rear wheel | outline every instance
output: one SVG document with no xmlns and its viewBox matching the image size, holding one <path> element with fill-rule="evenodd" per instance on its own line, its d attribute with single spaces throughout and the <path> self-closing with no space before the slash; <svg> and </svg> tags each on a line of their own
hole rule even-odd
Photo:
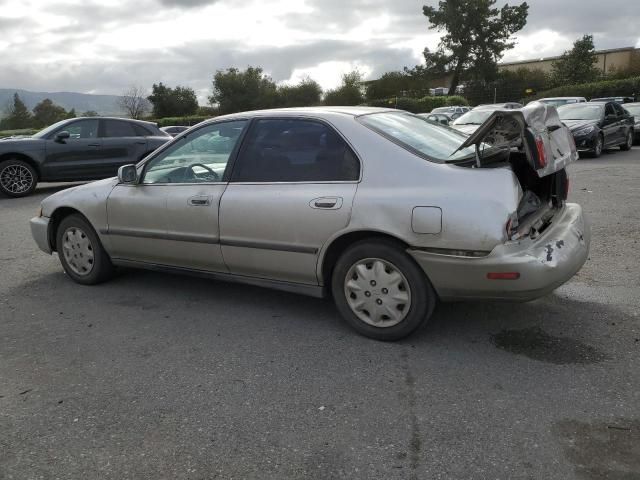
<svg viewBox="0 0 640 480">
<path fill-rule="evenodd" d="M 634 137 L 634 133 L 630 130 L 629 130 L 625 138 L 625 143 L 619 146 L 622 151 L 627 151 L 631 149 L 633 145 Z"/>
<path fill-rule="evenodd" d="M 595 159 L 596 158 L 600 157 L 602 153 L 604 145 L 604 140 L 603 135 L 599 134 L 596 139 L 596 142 L 592 151 L 592 155 Z"/>
<path fill-rule="evenodd" d="M 26 162 L 18 159 L 10 159 L 0 163 L 0 191 L 6 195 L 12 197 L 21 197 L 29 195 L 35 190 L 37 183 L 37 173 L 33 167 Z"/>
<path fill-rule="evenodd" d="M 56 246 L 60 261 L 66 273 L 77 283 L 88 285 L 98 284 L 109 279 L 113 273 L 113 266 L 109 257 L 104 250 L 98 237 L 91 225 L 80 215 L 74 214 L 64 218 L 61 222 L 56 233 Z"/>
<path fill-rule="evenodd" d="M 379 240 L 358 242 L 345 251 L 337 262 L 332 275 L 332 292 L 337 308 L 348 323 L 360 333 L 371 338 L 387 341 L 398 340 L 410 334 L 428 320 L 432 313 L 436 302 L 436 295 L 424 272 L 420 268 L 404 251 L 402 247 L 391 241 Z"/>
</svg>

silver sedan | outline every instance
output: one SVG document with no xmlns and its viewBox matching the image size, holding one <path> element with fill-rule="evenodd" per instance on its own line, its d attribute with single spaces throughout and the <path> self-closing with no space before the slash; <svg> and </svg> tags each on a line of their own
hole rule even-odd
<svg viewBox="0 0 640 480">
<path fill-rule="evenodd" d="M 552 107 L 536 104 L 519 111 L 497 111 L 470 137 L 403 111 L 360 107 L 285 109 L 232 114 L 199 124 L 134 165 L 122 166 L 117 177 L 67 189 L 43 200 L 40 214 L 31 220 L 32 233 L 39 247 L 47 253 L 57 252 L 66 274 L 80 284 L 97 284 L 110 278 L 115 268 L 122 266 L 188 273 L 318 296 L 331 295 L 344 319 L 360 333 L 380 340 L 395 340 L 412 333 L 430 317 L 438 300 L 481 299 L 529 300 L 545 295 L 572 277 L 587 259 L 590 233 L 580 206 L 566 202 L 568 183 L 565 166 L 578 158 L 571 137 Z M 519 141 L 525 146 L 520 152 L 510 147 Z"/>
</svg>

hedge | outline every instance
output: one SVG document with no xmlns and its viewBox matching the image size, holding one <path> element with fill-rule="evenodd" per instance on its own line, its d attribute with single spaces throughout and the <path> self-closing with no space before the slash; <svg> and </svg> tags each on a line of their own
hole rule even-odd
<svg viewBox="0 0 640 480">
<path fill-rule="evenodd" d="M 166 117 L 158 119 L 150 119 L 148 120 L 157 123 L 159 127 L 174 126 L 192 126 L 197 124 L 205 120 L 212 118 L 212 116 L 187 116 L 185 117 Z"/>
<path fill-rule="evenodd" d="M 0 131 L 0 138 L 18 135 L 32 135 L 38 132 L 40 130 L 36 129 L 19 129 L 17 130 L 8 130 Z"/>
<path fill-rule="evenodd" d="M 465 98 L 460 96 L 426 96 L 422 98 L 395 97 L 388 99 L 382 99 L 369 101 L 367 105 L 371 106 L 396 108 L 409 111 L 413 113 L 424 113 L 429 112 L 435 108 L 446 106 L 457 106 L 461 105 L 465 106 L 469 104 Z"/>
<path fill-rule="evenodd" d="M 632 77 L 627 79 L 617 80 L 608 80 L 590 83 L 575 85 L 563 86 L 540 92 L 534 97 L 527 98 L 531 100 L 542 98 L 568 96 L 580 96 L 588 99 L 615 96 L 636 96 L 640 94 L 640 77 Z"/>
</svg>

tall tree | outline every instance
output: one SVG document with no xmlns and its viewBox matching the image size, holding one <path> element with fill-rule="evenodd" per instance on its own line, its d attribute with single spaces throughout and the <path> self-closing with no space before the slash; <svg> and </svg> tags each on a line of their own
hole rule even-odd
<svg viewBox="0 0 640 480">
<path fill-rule="evenodd" d="M 3 128 L 10 129 L 21 129 L 33 126 L 33 119 L 31 113 L 19 96 L 17 92 L 13 95 L 13 101 L 9 102 L 5 110 L 6 117 L 3 119 L 2 124 Z"/>
<path fill-rule="evenodd" d="M 119 98 L 118 102 L 119 106 L 125 115 L 133 119 L 141 119 L 148 112 L 149 108 L 148 102 L 145 97 L 145 92 L 143 88 L 138 86 L 132 86 Z"/>
<path fill-rule="evenodd" d="M 505 5 L 500 9 L 494 7 L 496 0 L 441 0 L 437 7 L 423 6 L 423 13 L 428 19 L 430 25 L 438 31 L 447 33 L 441 38 L 437 51 L 432 52 L 425 48 L 424 56 L 426 63 L 434 68 L 452 74 L 449 90 L 450 96 L 455 94 L 463 73 L 467 72 L 475 79 L 491 80 L 497 70 L 496 66 L 505 51 L 515 45 L 511 36 L 525 26 L 529 8 L 526 2 L 516 6 Z"/>
<path fill-rule="evenodd" d="M 33 119 L 36 126 L 41 128 L 52 124 L 63 119 L 67 118 L 67 113 L 64 108 L 54 103 L 51 99 L 46 98 L 36 105 L 33 110 Z"/>
<path fill-rule="evenodd" d="M 598 79 L 602 73 L 596 66 L 597 57 L 592 35 L 584 35 L 582 38 L 575 41 L 571 50 L 565 51 L 561 57 L 553 63 L 551 76 L 553 84 L 557 86 L 562 85 L 572 85 L 594 81 Z"/>
<path fill-rule="evenodd" d="M 278 102 L 276 85 L 270 77 L 264 74 L 262 68 L 249 66 L 246 70 L 242 71 L 236 68 L 229 68 L 225 71 L 219 70 L 215 73 L 213 81 L 213 94 L 209 98 L 211 105 L 217 105 L 221 114 L 232 113 L 241 111 L 275 107 Z"/>
<path fill-rule="evenodd" d="M 165 86 L 161 81 L 159 84 L 153 84 L 152 89 L 152 94 L 147 97 L 153 106 L 153 116 L 157 118 L 194 115 L 198 109 L 198 103 L 196 93 L 192 88 L 179 86 L 173 88 Z"/>
<path fill-rule="evenodd" d="M 341 85 L 335 89 L 330 90 L 326 92 L 324 100 L 324 105 L 334 105 L 332 106 L 342 105 L 349 106 L 354 105 L 358 105 L 364 102 L 363 88 L 362 83 L 362 75 L 359 71 L 355 70 L 344 74 L 343 73 Z"/>
<path fill-rule="evenodd" d="M 301 80 L 297 85 L 282 85 L 277 88 L 278 100 L 278 106 L 287 107 L 292 107 L 311 106 L 320 104 L 322 92 L 321 86 L 315 81 L 308 77 Z"/>
</svg>

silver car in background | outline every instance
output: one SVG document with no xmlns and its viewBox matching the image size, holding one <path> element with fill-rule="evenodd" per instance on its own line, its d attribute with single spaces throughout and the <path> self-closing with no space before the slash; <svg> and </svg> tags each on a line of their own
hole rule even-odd
<svg viewBox="0 0 640 480">
<path fill-rule="evenodd" d="M 380 340 L 396 340 L 412 333 L 430 317 L 438 300 L 484 299 L 529 300 L 543 296 L 571 278 L 587 259 L 590 234 L 580 205 L 566 203 L 568 183 L 565 167 L 578 157 L 570 135 L 552 107 L 536 104 L 519 111 L 494 111 L 471 138 L 403 111 L 361 107 L 325 107 L 258 111 L 222 116 L 195 126 L 137 164 L 121 167 L 118 177 L 63 190 L 43 200 L 40 214 L 31 220 L 32 233 L 39 247 L 48 254 L 56 251 L 67 275 L 80 284 L 95 284 L 109 279 L 117 265 L 195 274 L 318 296 L 331 295 L 344 319 L 360 333 Z M 510 148 L 519 141 L 524 147 L 521 153 Z"/>
</svg>

